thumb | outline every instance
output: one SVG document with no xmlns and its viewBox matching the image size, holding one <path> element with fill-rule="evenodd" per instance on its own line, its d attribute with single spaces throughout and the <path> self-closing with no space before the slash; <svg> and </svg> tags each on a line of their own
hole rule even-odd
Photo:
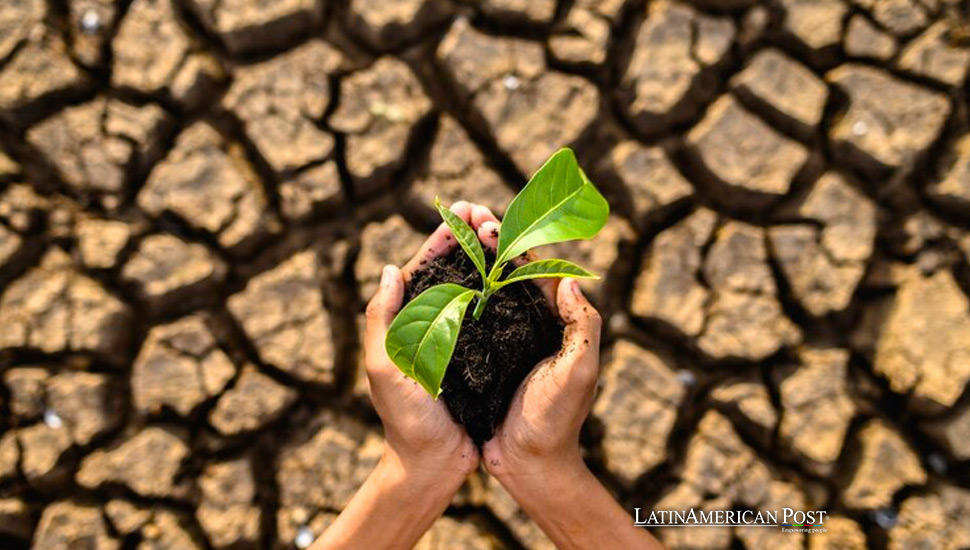
<svg viewBox="0 0 970 550">
<path fill-rule="evenodd" d="M 583 295 L 576 279 L 566 278 L 559 285 L 557 291 L 557 303 L 559 314 L 565 324 L 563 348 L 556 362 L 569 367 L 569 383 L 576 382 L 581 388 L 595 383 L 598 374 L 600 338 L 602 321 L 599 314 Z"/>
<path fill-rule="evenodd" d="M 401 271 L 396 266 L 386 265 L 383 269 L 378 289 L 374 296 L 367 305 L 366 311 L 365 344 L 368 353 L 384 352 L 384 341 L 387 330 L 402 305 L 404 293 L 404 284 Z"/>
</svg>

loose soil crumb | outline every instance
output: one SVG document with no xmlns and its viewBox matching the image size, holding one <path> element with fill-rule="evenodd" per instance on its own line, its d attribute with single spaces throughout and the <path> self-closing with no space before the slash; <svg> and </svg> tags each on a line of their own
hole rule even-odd
<svg viewBox="0 0 970 550">
<path fill-rule="evenodd" d="M 479 447 L 491 437 L 497 425 L 503 420 L 517 388 L 536 364 L 559 350 L 563 339 L 563 325 L 552 312 L 546 299 L 534 282 L 510 284 L 491 297 L 481 318 L 477 321 L 472 318 L 473 304 L 468 308 L 451 362 L 442 383 L 442 395 L 453 417 L 462 424 Z M 409 301 L 428 288 L 441 283 L 455 283 L 473 289 L 481 289 L 481 279 L 470 259 L 459 247 L 447 255 L 436 259 L 426 268 L 415 273 L 406 290 L 405 301 Z M 494 255 L 487 254 L 486 260 L 489 268 L 494 261 Z M 506 267 L 506 275 L 512 268 Z"/>
</svg>

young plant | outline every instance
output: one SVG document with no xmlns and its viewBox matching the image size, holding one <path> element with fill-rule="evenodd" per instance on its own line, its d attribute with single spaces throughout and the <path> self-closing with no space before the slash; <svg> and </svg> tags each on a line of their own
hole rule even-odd
<svg viewBox="0 0 970 550">
<path fill-rule="evenodd" d="M 492 294 L 510 284 L 536 278 L 598 278 L 579 266 L 562 259 L 544 259 L 522 264 L 501 280 L 505 265 L 536 246 L 594 237 L 604 225 L 609 213 L 609 205 L 580 168 L 572 150 L 564 147 L 551 156 L 508 206 L 500 228 L 495 260 L 490 270 L 486 269 L 485 254 L 476 232 L 462 219 L 435 200 L 435 205 L 464 251 L 475 265 L 483 281 L 482 289 L 470 289 L 451 283 L 437 285 L 426 290 L 409 302 L 395 317 L 386 336 L 385 347 L 390 358 L 405 375 L 416 380 L 436 399 L 441 394 L 441 384 L 453 353 L 467 308 L 474 300 L 473 319 L 480 319 Z"/>
</svg>

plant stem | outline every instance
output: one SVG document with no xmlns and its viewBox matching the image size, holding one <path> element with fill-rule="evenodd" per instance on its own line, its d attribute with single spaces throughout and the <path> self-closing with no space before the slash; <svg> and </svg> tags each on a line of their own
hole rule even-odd
<svg viewBox="0 0 970 550">
<path fill-rule="evenodd" d="M 492 267 L 484 283 L 486 291 L 498 280 L 502 273 L 504 267 L 504 263 L 500 264 L 496 262 Z"/>
<path fill-rule="evenodd" d="M 487 302 L 487 298 L 485 294 L 479 294 L 477 302 L 475 307 L 473 311 L 473 316 L 474 320 L 479 320 L 484 311 L 485 305 Z"/>
<path fill-rule="evenodd" d="M 473 316 L 474 320 L 479 320 L 484 311 L 484 309 L 489 297 L 501 287 L 496 283 L 497 279 L 501 276 L 504 265 L 495 263 L 487 276 L 483 282 L 483 290 L 478 295 L 478 300 L 473 311 Z"/>
</svg>

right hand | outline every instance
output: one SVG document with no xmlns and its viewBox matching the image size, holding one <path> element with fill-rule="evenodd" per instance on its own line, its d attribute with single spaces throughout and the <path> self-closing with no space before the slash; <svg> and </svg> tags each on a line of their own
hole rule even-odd
<svg viewBox="0 0 970 550">
<path fill-rule="evenodd" d="M 662 550 L 663 546 L 647 532 L 635 526 L 633 520 L 585 465 L 581 455 L 579 441 L 581 426 L 589 413 L 594 399 L 599 369 L 601 317 L 583 295 L 575 279 L 536 279 L 539 285 L 566 326 L 562 348 L 557 355 L 541 362 L 518 389 L 505 419 L 482 449 L 482 457 L 486 470 L 497 479 L 519 505 L 536 523 L 557 547 L 566 550 L 586 550 L 596 548 L 623 548 L 649 550 Z M 485 207 L 475 206 L 472 211 L 472 222 L 484 244 L 493 248 L 497 245 L 498 221 Z"/>
<path fill-rule="evenodd" d="M 483 447 L 483 461 L 488 472 L 504 483 L 512 477 L 541 476 L 549 473 L 549 468 L 570 469 L 582 464 L 579 441 L 581 427 L 592 406 L 599 370 L 601 316 L 583 295 L 576 279 L 537 279 L 544 293 L 555 300 L 551 303 L 565 325 L 563 347 L 557 355 L 539 363 L 519 388 L 513 399 L 506 417 L 493 436 Z M 487 208 L 476 205 L 472 211 L 473 226 L 478 227 L 479 237 L 485 246 L 495 249 L 498 221 Z"/>
<path fill-rule="evenodd" d="M 415 256 L 401 270 L 390 264 L 384 268 L 378 290 L 367 306 L 364 342 L 364 361 L 370 396 L 375 409 L 383 424 L 385 436 L 385 455 L 400 462 L 406 471 L 428 477 L 443 479 L 446 475 L 458 484 L 477 467 L 479 460 L 478 450 L 463 428 L 454 422 L 442 400 L 435 400 L 415 381 L 407 377 L 390 361 L 385 346 L 386 334 L 395 316 L 402 306 L 406 283 L 415 271 L 446 254 L 458 244 L 447 225 L 443 222 L 429 237 Z M 459 201 L 450 209 L 466 222 L 470 221 L 471 204 Z"/>
</svg>

